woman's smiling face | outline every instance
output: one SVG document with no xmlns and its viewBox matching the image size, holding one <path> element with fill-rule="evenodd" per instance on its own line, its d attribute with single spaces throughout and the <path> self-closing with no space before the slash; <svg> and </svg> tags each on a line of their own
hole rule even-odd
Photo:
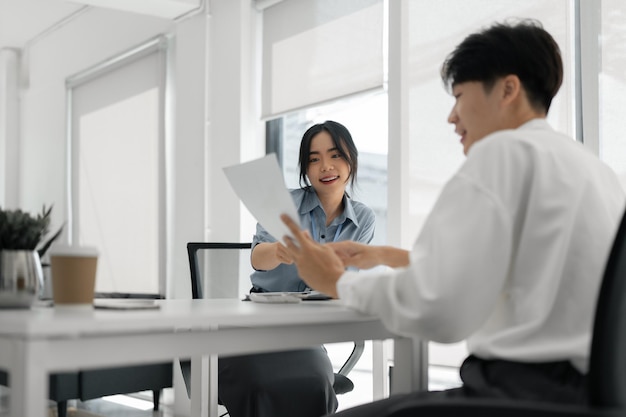
<svg viewBox="0 0 626 417">
<path fill-rule="evenodd" d="M 308 159 L 307 176 L 311 184 L 318 194 L 338 192 L 344 193 L 346 185 L 350 178 L 350 167 L 348 162 L 344 159 L 339 151 L 336 147 L 329 133 L 325 131 L 321 131 L 311 139 Z"/>
</svg>

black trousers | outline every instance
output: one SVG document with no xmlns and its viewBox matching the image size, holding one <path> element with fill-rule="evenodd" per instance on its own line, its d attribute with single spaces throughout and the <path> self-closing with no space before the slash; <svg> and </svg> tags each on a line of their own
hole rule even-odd
<svg viewBox="0 0 626 417">
<path fill-rule="evenodd" d="M 325 350 L 321 347 L 291 351 L 219 358 L 218 363 L 218 393 L 220 400 L 229 412 L 230 417 L 319 417 L 336 411 L 338 404 L 333 388 L 334 374 L 330 360 Z"/>
<path fill-rule="evenodd" d="M 462 364 L 460 373 L 463 383 L 461 387 L 443 391 L 418 392 L 391 396 L 386 399 L 355 407 L 336 414 L 337 417 L 384 417 L 395 411 L 402 409 L 403 405 L 409 406 L 417 401 L 431 401 L 449 398 L 467 398 L 508 399 L 524 401 L 538 401 L 558 403 L 579 404 L 586 404 L 586 378 L 567 361 L 542 363 L 524 363 L 500 360 L 483 360 L 471 355 Z"/>
</svg>

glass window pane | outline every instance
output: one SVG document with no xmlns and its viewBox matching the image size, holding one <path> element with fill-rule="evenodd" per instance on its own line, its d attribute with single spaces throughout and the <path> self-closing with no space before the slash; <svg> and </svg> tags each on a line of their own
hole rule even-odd
<svg viewBox="0 0 626 417">
<path fill-rule="evenodd" d="M 354 199 L 367 205 L 376 212 L 376 231 L 372 244 L 386 244 L 387 216 L 387 148 L 388 144 L 387 103 L 387 92 L 380 92 L 349 99 L 341 100 L 325 106 L 321 106 L 288 114 L 279 119 L 280 127 L 273 126 L 272 133 L 282 132 L 283 141 L 276 147 L 282 150 L 281 161 L 286 184 L 290 189 L 299 187 L 299 174 L 298 159 L 300 142 L 303 134 L 311 125 L 328 120 L 334 120 L 346 126 L 352 136 L 359 153 L 359 162 L 357 187 L 349 192 Z M 372 345 L 368 342 L 363 356 L 349 376 L 355 381 L 355 390 L 342 396 L 338 411 L 372 401 Z M 326 345 L 335 370 L 340 368 L 354 347 L 353 343 L 338 343 Z"/>
<path fill-rule="evenodd" d="M 359 165 L 356 188 L 348 191 L 352 198 L 369 206 L 376 213 L 376 232 L 372 244 L 386 244 L 387 184 L 387 94 L 381 93 L 343 100 L 327 105 L 288 114 L 283 117 L 283 154 L 281 159 L 286 183 L 289 188 L 299 188 L 299 175 L 298 158 L 300 142 L 303 134 L 311 125 L 328 120 L 334 120 L 344 125 L 350 131 L 359 153 Z"/>
<path fill-rule="evenodd" d="M 425 216 L 430 210 L 442 186 L 464 160 L 461 146 L 458 142 L 453 126 L 447 123 L 447 118 L 453 103 L 452 98 L 444 91 L 439 74 L 440 67 L 448 53 L 469 34 L 489 25 L 494 22 L 512 18 L 535 18 L 541 21 L 546 29 L 555 37 L 562 50 L 566 70 L 564 84 L 553 102 L 548 118 L 555 128 L 574 136 L 573 94 L 572 79 L 573 70 L 571 49 L 572 41 L 569 4 L 567 0 L 549 1 L 537 0 L 521 2 L 514 0 L 503 0 L 496 2 L 489 0 L 444 0 L 436 2 L 421 0 L 409 2 L 410 8 L 409 26 L 410 30 L 410 100 L 409 104 L 411 160 L 411 228 L 417 235 Z"/>
<path fill-rule="evenodd" d="M 626 48 L 626 4 L 621 0 L 602 0 L 601 5 L 601 48 L 600 99 L 600 156 L 605 161 L 616 171 L 622 183 L 626 189 L 626 141 L 624 137 L 624 108 L 626 108 Z"/>
<path fill-rule="evenodd" d="M 557 0 L 548 2 L 543 0 L 530 0 L 522 2 L 515 0 L 443 0 L 435 2 L 427 0 L 409 1 L 409 35 L 410 39 L 409 76 L 410 83 L 409 100 L 410 191 L 410 221 L 409 230 L 417 236 L 443 185 L 463 162 L 464 156 L 453 126 L 446 122 L 454 100 L 444 90 L 439 74 L 440 67 L 448 53 L 469 34 L 498 21 L 513 18 L 536 18 L 553 35 L 561 47 L 566 72 L 563 86 L 553 102 L 548 118 L 553 127 L 574 136 L 573 76 L 570 4 L 569 0 Z M 430 343 L 430 385 L 432 389 L 439 389 L 458 384 L 458 372 L 444 372 L 458 366 L 467 354 L 464 344 L 442 345 Z M 441 369 L 434 369 L 433 364 Z"/>
</svg>

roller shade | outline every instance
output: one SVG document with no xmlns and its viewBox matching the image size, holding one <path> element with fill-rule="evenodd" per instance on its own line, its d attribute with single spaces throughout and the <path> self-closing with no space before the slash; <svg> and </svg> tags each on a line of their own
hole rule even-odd
<svg viewBox="0 0 626 417">
<path fill-rule="evenodd" d="M 360 92 L 382 87 L 384 81 L 383 36 L 384 9 L 382 0 L 361 0 L 357 1 L 339 0 L 285 0 L 263 10 L 263 89 L 262 110 L 264 118 L 269 118 L 286 112 Z"/>
<path fill-rule="evenodd" d="M 72 243 L 97 247 L 99 251 L 96 292 L 103 292 L 164 294 L 164 269 L 160 262 L 164 230 L 160 220 L 163 216 L 164 199 L 163 176 L 163 92 L 165 88 L 165 50 L 159 40 L 147 44 L 127 55 L 114 58 L 104 64 L 73 77 L 67 81 L 71 120 L 71 186 L 69 192 L 71 199 L 71 226 Z"/>
</svg>

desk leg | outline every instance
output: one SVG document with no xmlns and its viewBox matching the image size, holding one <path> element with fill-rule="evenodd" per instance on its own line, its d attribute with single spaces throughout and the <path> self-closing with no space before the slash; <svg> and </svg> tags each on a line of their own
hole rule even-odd
<svg viewBox="0 0 626 417">
<path fill-rule="evenodd" d="M 208 362 L 208 389 L 205 389 L 205 392 L 208 392 L 209 414 L 209 417 L 218 417 L 218 355 L 210 355 Z"/>
<path fill-rule="evenodd" d="M 47 416 L 48 373 L 45 364 L 45 353 L 42 344 L 37 342 L 27 343 L 20 341 L 13 345 L 15 351 L 13 357 L 16 359 L 9 369 L 10 403 L 10 416 L 14 417 L 33 416 Z"/>
<path fill-rule="evenodd" d="M 373 400 L 379 400 L 385 398 L 389 395 L 389 367 L 388 340 L 374 340 L 372 343 L 372 354 L 373 362 L 372 366 L 373 382 Z"/>
<path fill-rule="evenodd" d="M 191 362 L 191 417 L 218 417 L 217 382 L 217 355 L 201 356 L 192 357 Z"/>
<path fill-rule="evenodd" d="M 191 417 L 205 417 L 209 415 L 207 390 L 208 386 L 208 364 L 209 358 L 206 356 L 195 356 L 191 358 Z"/>
<path fill-rule="evenodd" d="M 428 386 L 428 344 L 417 339 L 407 338 L 398 338 L 394 340 L 394 365 L 390 387 L 391 394 L 406 393 L 414 391 L 427 390 Z"/>
</svg>

